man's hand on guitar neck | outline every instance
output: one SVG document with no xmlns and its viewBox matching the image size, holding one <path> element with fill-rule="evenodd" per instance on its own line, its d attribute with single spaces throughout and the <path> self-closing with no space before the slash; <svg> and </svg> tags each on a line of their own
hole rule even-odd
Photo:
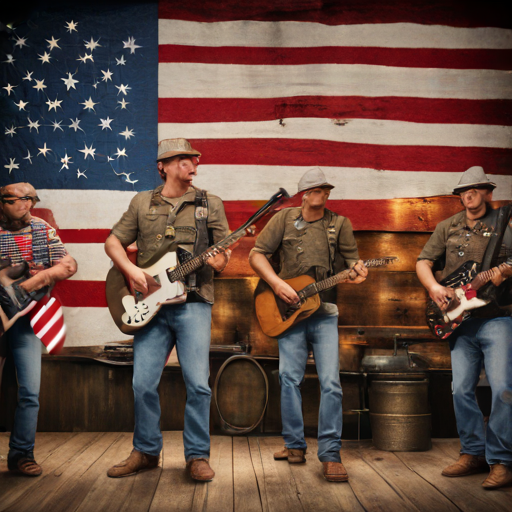
<svg viewBox="0 0 512 512">
<path fill-rule="evenodd" d="M 352 268 L 352 270 L 349 274 L 349 279 L 345 282 L 349 284 L 358 284 L 364 281 L 368 274 L 368 268 L 364 264 L 363 260 L 359 260 Z"/>
<path fill-rule="evenodd" d="M 217 250 L 213 252 L 213 256 L 207 259 L 206 262 L 209 265 L 217 272 L 222 272 L 226 267 L 230 259 L 232 250 L 228 249 L 224 251 L 217 251 Z"/>
</svg>

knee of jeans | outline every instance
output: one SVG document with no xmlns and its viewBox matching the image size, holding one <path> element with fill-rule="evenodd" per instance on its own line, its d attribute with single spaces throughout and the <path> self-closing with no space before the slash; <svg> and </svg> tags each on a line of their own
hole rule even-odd
<svg viewBox="0 0 512 512">
<path fill-rule="evenodd" d="M 494 397 L 495 396 L 498 401 L 510 407 L 512 407 L 512 388 L 508 388 L 504 386 L 503 386 L 496 389 L 495 387 L 492 391 Z"/>
<path fill-rule="evenodd" d="M 153 394 L 157 393 L 158 383 L 157 381 L 156 385 L 147 379 L 134 375 L 133 379 L 132 384 L 133 391 L 135 396 L 142 397 Z"/>
<path fill-rule="evenodd" d="M 18 404 L 39 404 L 39 386 L 30 387 L 20 386 L 18 392 Z"/>
<path fill-rule="evenodd" d="M 283 372 L 279 374 L 279 377 L 281 386 L 299 386 L 301 385 L 303 381 L 303 377 L 296 376 L 290 375 L 292 374 L 285 372 Z"/>
</svg>

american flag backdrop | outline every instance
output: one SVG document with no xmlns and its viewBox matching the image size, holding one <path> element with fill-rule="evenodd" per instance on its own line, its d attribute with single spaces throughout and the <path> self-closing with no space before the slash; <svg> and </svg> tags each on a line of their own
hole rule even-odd
<svg viewBox="0 0 512 512">
<path fill-rule="evenodd" d="M 1 120 L 0 175 L 2 184 L 22 180 L 34 183 L 43 202 L 37 206 L 50 210 L 70 253 L 78 260 L 79 272 L 60 286 L 68 331 L 66 345 L 94 345 L 125 338 L 111 321 L 104 298 L 104 279 L 110 263 L 103 250 L 103 242 L 136 191 L 150 189 L 159 183 L 155 162 L 157 139 L 186 137 L 203 155 L 195 184 L 223 197 L 232 229 L 237 227 L 241 212 L 250 210 L 255 201 L 267 200 L 280 186 L 295 193 L 298 180 L 309 167 L 320 165 L 334 186 L 330 207 L 351 217 L 351 211 L 363 211 L 370 201 L 449 194 L 466 168 L 480 164 L 498 187 L 493 198 L 512 200 L 512 28 L 506 6 L 461 1 L 350 0 L 333 2 L 277 0 L 252 2 L 200 0 L 164 1 L 157 3 L 77 4 L 72 8 L 34 11 L 28 19 L 14 28 L 1 53 Z M 355 228 L 372 229 L 372 218 Z"/>
</svg>

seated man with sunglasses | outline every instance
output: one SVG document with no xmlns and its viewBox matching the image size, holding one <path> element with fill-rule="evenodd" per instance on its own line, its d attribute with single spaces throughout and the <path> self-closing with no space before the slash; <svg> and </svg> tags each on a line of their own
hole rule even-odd
<svg viewBox="0 0 512 512">
<path fill-rule="evenodd" d="M 27 293 L 35 292 L 58 281 L 69 278 L 75 273 L 77 268 L 75 260 L 68 254 L 55 229 L 43 220 L 31 215 L 31 210 L 39 200 L 33 186 L 28 183 L 15 183 L 0 188 L 0 257 L 3 268 L 27 263 L 30 277 L 19 285 Z M 17 471 L 27 476 L 39 476 L 42 472 L 42 468 L 34 459 L 33 452 L 39 407 L 39 394 L 41 370 L 41 340 L 35 336 L 27 315 L 20 317 L 9 330 L 0 338 L 0 361 L 8 343 L 14 361 L 18 385 L 18 402 L 9 444 L 8 466 L 9 470 Z M 0 337 L 3 333 L 2 323 L 0 323 Z"/>
</svg>

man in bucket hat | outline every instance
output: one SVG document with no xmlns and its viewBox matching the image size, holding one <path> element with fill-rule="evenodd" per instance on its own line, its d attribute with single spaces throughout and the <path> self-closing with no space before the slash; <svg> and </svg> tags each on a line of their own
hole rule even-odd
<svg viewBox="0 0 512 512">
<path fill-rule="evenodd" d="M 111 477 L 123 477 L 157 467 L 162 446 L 162 435 L 160 429 L 160 406 L 157 388 L 169 353 L 175 345 L 187 390 L 183 438 L 188 472 L 193 480 L 210 481 L 215 475 L 209 464 L 210 443 L 209 424 L 211 391 L 208 384 L 209 372 L 209 353 L 213 296 L 213 270 L 221 272 L 228 263 L 230 250 L 207 259 L 207 265 L 188 278 L 186 285 L 187 292 L 186 303 L 164 305 L 150 322 L 134 334 L 134 367 L 133 384 L 135 404 L 135 426 L 133 442 L 134 448 L 129 458 L 109 469 L 107 474 Z M 152 191 L 141 192 L 133 198 L 128 209 L 113 229 L 105 244 L 106 252 L 131 283 L 135 290 L 144 293 L 148 288 L 142 268 L 152 265 L 167 253 L 185 249 L 197 255 L 227 236 L 229 231 L 222 201 L 215 196 L 192 186 L 201 154 L 184 138 L 162 140 L 158 145 L 157 168 L 164 183 Z M 129 260 L 125 248 L 136 241 L 138 249 L 136 266 Z"/>
<path fill-rule="evenodd" d="M 477 271 L 484 270 L 482 263 L 488 260 L 488 254 L 494 255 L 487 266 L 492 271 L 492 282 L 478 290 L 479 296 L 486 294 L 492 300 L 489 305 L 471 311 L 469 317 L 462 322 L 448 338 L 450 344 L 453 378 L 453 400 L 461 446 L 461 453 L 458 461 L 444 469 L 442 474 L 447 477 L 459 477 L 491 470 L 482 485 L 486 489 L 494 489 L 512 485 L 512 321 L 510 311 L 501 307 L 511 302 L 512 250 L 512 227 L 509 207 L 493 210 L 489 205 L 496 184 L 489 180 L 482 167 L 471 167 L 462 176 L 452 193 L 459 195 L 465 210 L 438 224 L 434 232 L 418 258 L 417 275 L 433 300 L 443 312 L 455 296 L 454 289 L 438 283 L 451 275 L 461 275 L 460 268 L 467 263 L 471 266 L 475 263 Z M 475 392 L 483 364 L 492 392 L 492 406 L 487 428 L 477 402 Z M 443 258 L 445 262 L 437 281 L 434 275 L 436 262 Z"/>
<path fill-rule="evenodd" d="M 356 284 L 365 280 L 368 271 L 359 257 L 350 220 L 324 208 L 333 186 L 328 182 L 321 168 L 314 168 L 305 173 L 298 185 L 298 192 L 303 194 L 301 207 L 283 209 L 272 218 L 260 234 L 250 255 L 250 264 L 257 274 L 268 283 L 276 295 L 289 305 L 299 301 L 296 291 L 284 280 L 307 274 L 318 282 L 338 272 L 344 267 L 353 267 L 350 283 Z M 341 482 L 348 481 L 348 476 L 340 458 L 342 423 L 342 393 L 339 376 L 338 312 L 332 296 L 327 293 L 321 296 L 323 302 L 318 311 L 290 328 L 278 336 L 280 364 L 281 402 L 281 414 L 285 447 L 274 455 L 275 460 L 285 460 L 289 463 L 305 463 L 306 448 L 301 402 L 300 385 L 304 378 L 309 346 L 313 349 L 321 390 L 318 433 L 318 457 L 323 465 L 323 475 L 328 481 Z M 281 268 L 278 275 L 268 261 L 274 253 L 278 254 Z"/>
</svg>

